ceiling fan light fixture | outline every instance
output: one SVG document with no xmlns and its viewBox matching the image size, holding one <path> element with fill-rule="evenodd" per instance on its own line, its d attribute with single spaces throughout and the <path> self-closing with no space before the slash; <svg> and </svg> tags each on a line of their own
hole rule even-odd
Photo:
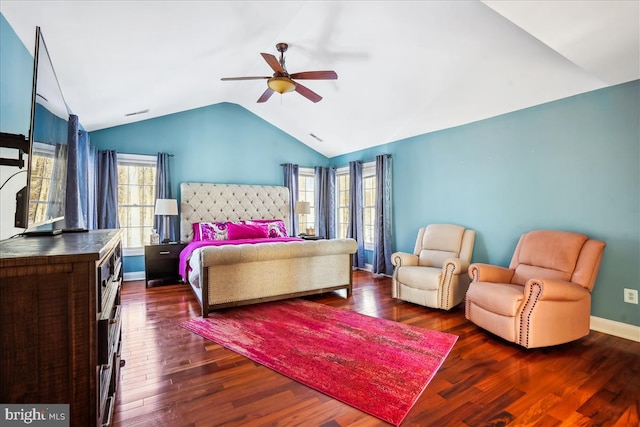
<svg viewBox="0 0 640 427">
<path fill-rule="evenodd" d="M 264 92 L 258 99 L 256 103 L 264 103 L 271 97 L 274 92 L 282 94 L 288 92 L 295 91 L 302 96 L 315 103 L 321 101 L 322 97 L 305 86 L 296 81 L 300 79 L 305 80 L 334 80 L 338 78 L 336 72 L 331 70 L 298 72 L 290 75 L 285 68 L 285 62 L 284 53 L 289 46 L 285 43 L 278 43 L 276 47 L 280 54 L 280 61 L 273 55 L 266 53 L 261 53 L 262 57 L 274 72 L 272 77 L 265 76 L 245 77 L 223 77 L 221 80 L 227 81 L 232 80 L 258 80 L 267 79 L 268 88 Z"/>
<path fill-rule="evenodd" d="M 269 79 L 267 83 L 269 88 L 276 92 L 281 94 L 295 90 L 296 86 L 294 82 L 290 79 L 286 77 L 281 77 L 277 76 Z"/>
</svg>

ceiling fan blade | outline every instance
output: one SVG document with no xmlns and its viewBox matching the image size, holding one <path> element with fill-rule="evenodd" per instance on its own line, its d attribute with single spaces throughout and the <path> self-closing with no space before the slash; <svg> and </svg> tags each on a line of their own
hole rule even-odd
<svg viewBox="0 0 640 427">
<path fill-rule="evenodd" d="M 302 79 L 323 80 L 334 80 L 338 78 L 336 71 L 332 71 L 326 70 L 328 71 L 312 71 L 296 73 L 289 75 L 293 79 Z"/>
<path fill-rule="evenodd" d="M 262 56 L 268 64 L 275 72 L 284 74 L 285 72 L 282 67 L 277 58 L 273 55 L 266 53 L 261 53 Z"/>
<path fill-rule="evenodd" d="M 267 79 L 272 78 L 268 76 L 257 76 L 255 77 L 231 77 L 221 78 L 222 81 L 229 81 L 248 80 Z"/>
<path fill-rule="evenodd" d="M 295 91 L 315 103 L 319 102 L 322 98 L 322 97 L 308 88 L 296 82 L 296 86 Z"/>
<path fill-rule="evenodd" d="M 267 101 L 271 96 L 274 92 L 273 90 L 267 87 L 267 88 L 257 101 L 257 103 L 262 103 Z"/>
</svg>

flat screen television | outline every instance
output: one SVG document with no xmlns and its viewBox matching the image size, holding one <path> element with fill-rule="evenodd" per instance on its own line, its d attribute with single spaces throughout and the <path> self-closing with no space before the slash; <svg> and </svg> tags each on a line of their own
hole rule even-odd
<svg viewBox="0 0 640 427">
<path fill-rule="evenodd" d="M 54 230 L 54 223 L 64 219 L 67 170 L 67 151 L 69 111 L 62 92 L 47 48 L 39 26 L 36 30 L 29 141 L 27 184 L 16 196 L 16 204 L 15 227 L 26 229 L 26 234 L 32 233 L 36 234 L 40 231 Z M 51 227 L 41 227 L 50 223 Z"/>
</svg>

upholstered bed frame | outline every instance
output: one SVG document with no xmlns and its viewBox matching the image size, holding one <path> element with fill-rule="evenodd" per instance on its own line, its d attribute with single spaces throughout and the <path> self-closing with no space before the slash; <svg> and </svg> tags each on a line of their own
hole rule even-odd
<svg viewBox="0 0 640 427">
<path fill-rule="evenodd" d="M 295 297 L 344 289 L 349 297 L 352 291 L 352 254 L 357 250 L 357 243 L 352 239 L 276 242 L 204 247 L 193 253 L 190 265 L 197 270 L 198 282 L 189 282 L 202 308 L 202 316 L 206 318 L 210 310 L 227 307 Z M 180 224 L 181 240 L 189 243 L 193 238 L 193 223 L 234 221 L 254 219 L 283 219 L 289 225 L 289 191 L 286 187 L 251 185 L 200 183 L 181 183 L 180 188 L 181 196 Z"/>
</svg>

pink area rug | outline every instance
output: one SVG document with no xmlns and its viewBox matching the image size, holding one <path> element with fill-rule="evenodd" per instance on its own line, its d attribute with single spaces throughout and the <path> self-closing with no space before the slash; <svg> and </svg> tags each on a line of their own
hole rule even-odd
<svg viewBox="0 0 640 427">
<path fill-rule="evenodd" d="M 400 424 L 442 364 L 457 340 L 457 336 L 363 315 L 350 310 L 340 309 L 300 299 L 295 299 L 222 310 L 211 313 L 209 318 L 199 318 L 184 322 L 180 326 L 349 405 L 395 425 Z"/>
</svg>

